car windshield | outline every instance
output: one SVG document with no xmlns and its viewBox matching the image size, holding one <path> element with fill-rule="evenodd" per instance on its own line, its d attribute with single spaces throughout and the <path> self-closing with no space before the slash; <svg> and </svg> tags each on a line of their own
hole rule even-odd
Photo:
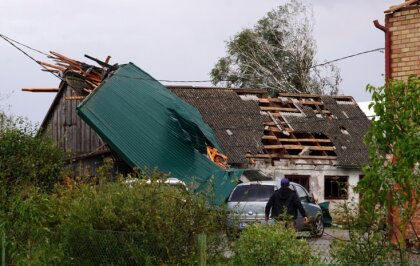
<svg viewBox="0 0 420 266">
<path fill-rule="evenodd" d="M 267 185 L 251 184 L 249 185 L 245 185 L 236 187 L 236 188 L 231 196 L 230 201 L 238 202 L 243 201 L 249 202 L 250 201 L 268 201 L 272 194 L 273 194 L 275 190 L 275 186 L 273 185 Z"/>
</svg>

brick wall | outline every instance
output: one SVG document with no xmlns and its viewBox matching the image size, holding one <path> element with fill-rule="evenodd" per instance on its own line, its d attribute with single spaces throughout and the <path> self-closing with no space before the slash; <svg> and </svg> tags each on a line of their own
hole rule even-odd
<svg viewBox="0 0 420 266">
<path fill-rule="evenodd" d="M 409 224 L 406 232 L 406 236 L 410 239 L 410 238 L 413 239 L 417 236 L 420 237 L 420 202 L 417 206 L 417 208 L 416 212 L 413 216 L 411 220 L 411 224 Z"/>
<path fill-rule="evenodd" d="M 420 6 L 413 6 L 411 7 L 407 7 L 390 14 L 386 14 L 386 27 L 389 29 L 391 42 L 390 52 L 391 58 L 390 63 L 391 69 L 390 77 L 393 79 L 405 79 L 410 75 L 420 75 Z"/>
<path fill-rule="evenodd" d="M 406 79 L 410 75 L 420 75 L 420 5 L 415 5 L 406 7 L 386 15 L 385 22 L 385 26 L 389 29 L 390 35 L 390 79 Z M 408 225 L 406 236 L 410 238 L 420 234 L 420 204 L 418 204 L 417 209 L 411 220 L 411 224 Z"/>
</svg>

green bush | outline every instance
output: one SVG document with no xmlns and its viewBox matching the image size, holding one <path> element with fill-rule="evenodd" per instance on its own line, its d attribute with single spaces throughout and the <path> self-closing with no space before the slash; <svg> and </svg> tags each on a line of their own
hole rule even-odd
<svg viewBox="0 0 420 266">
<path fill-rule="evenodd" d="M 0 182 L 2 206 L 6 204 L 7 198 L 17 190 L 28 185 L 34 185 L 43 189 L 51 190 L 56 183 L 60 178 L 62 169 L 64 165 L 64 154 L 51 139 L 37 134 L 37 129 L 25 120 L 21 119 L 17 119 L 12 122 L 0 126 Z"/>
<path fill-rule="evenodd" d="M 381 208 L 372 209 L 366 210 L 353 203 L 344 203 L 338 205 L 335 210 L 336 214 L 343 218 L 343 224 L 348 232 L 349 239 L 334 239 L 331 245 L 331 255 L 334 262 L 346 264 L 364 264 L 381 265 L 389 263 L 392 258 L 392 247 L 384 230 L 385 211 Z"/>
<path fill-rule="evenodd" d="M 319 262 L 318 258 L 312 255 L 310 245 L 304 240 L 296 239 L 296 233 L 294 229 L 286 228 L 283 223 L 276 223 L 271 225 L 253 224 L 249 226 L 241 233 L 240 237 L 235 244 L 234 249 L 233 265 L 285 265 L 298 264 L 313 265 Z"/>
<path fill-rule="evenodd" d="M 20 227 L 14 227 L 15 232 L 23 228 L 13 239 L 13 263 L 24 264 L 29 260 L 26 255 L 30 254 L 32 264 L 51 265 L 145 265 L 174 264 L 189 265 L 198 263 L 197 236 L 204 232 L 208 237 L 207 249 L 208 263 L 221 259 L 224 246 L 223 234 L 226 224 L 225 209 L 209 206 L 202 195 L 194 195 L 186 190 L 171 187 L 155 180 L 165 177 L 155 171 L 151 176 L 139 176 L 144 179 L 151 179 L 153 182 L 139 181 L 128 184 L 124 181 L 103 183 L 98 185 L 84 184 L 76 185 L 71 189 L 59 187 L 51 194 L 43 194 L 39 191 L 28 192 L 24 200 L 17 201 L 16 209 L 28 210 L 37 217 L 42 209 L 43 217 L 30 224 L 27 219 L 29 212 L 16 211 L 15 221 L 20 221 Z M 35 197 L 38 203 L 34 204 Z M 29 246 L 28 239 L 32 241 Z"/>
</svg>

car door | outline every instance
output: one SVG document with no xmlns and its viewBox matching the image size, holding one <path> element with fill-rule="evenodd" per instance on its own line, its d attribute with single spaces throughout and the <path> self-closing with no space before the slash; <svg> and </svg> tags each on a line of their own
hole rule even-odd
<svg viewBox="0 0 420 266">
<path fill-rule="evenodd" d="M 294 189 L 296 192 L 304 208 L 309 218 L 308 207 L 308 195 L 303 187 L 297 184 L 293 184 Z M 305 226 L 303 220 L 302 214 L 298 211 L 298 216 L 296 220 L 296 225 L 297 229 L 301 229 Z"/>
<path fill-rule="evenodd" d="M 319 206 L 310 201 L 310 197 L 308 192 L 307 192 L 305 188 L 300 185 L 294 183 L 294 187 L 297 194 L 308 217 L 310 221 L 314 221 L 314 220 L 319 214 Z M 304 224 L 302 215 L 298 211 L 298 217 L 296 223 L 296 225 L 298 229 L 302 229 L 310 226 L 308 225 L 310 224 Z"/>
</svg>

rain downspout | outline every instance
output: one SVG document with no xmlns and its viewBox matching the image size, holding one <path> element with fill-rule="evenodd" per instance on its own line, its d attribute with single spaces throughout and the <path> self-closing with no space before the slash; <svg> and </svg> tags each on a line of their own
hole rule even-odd
<svg viewBox="0 0 420 266">
<path fill-rule="evenodd" d="M 391 78 L 391 62 L 390 43 L 391 45 L 390 34 L 389 29 L 385 26 L 381 25 L 378 21 L 378 20 L 373 21 L 373 22 L 376 28 L 380 29 L 380 30 L 384 31 L 385 35 L 385 79 L 387 83 L 390 78 Z M 389 17 L 386 17 L 386 21 L 388 18 Z M 384 24 L 387 25 L 387 23 Z"/>
</svg>

